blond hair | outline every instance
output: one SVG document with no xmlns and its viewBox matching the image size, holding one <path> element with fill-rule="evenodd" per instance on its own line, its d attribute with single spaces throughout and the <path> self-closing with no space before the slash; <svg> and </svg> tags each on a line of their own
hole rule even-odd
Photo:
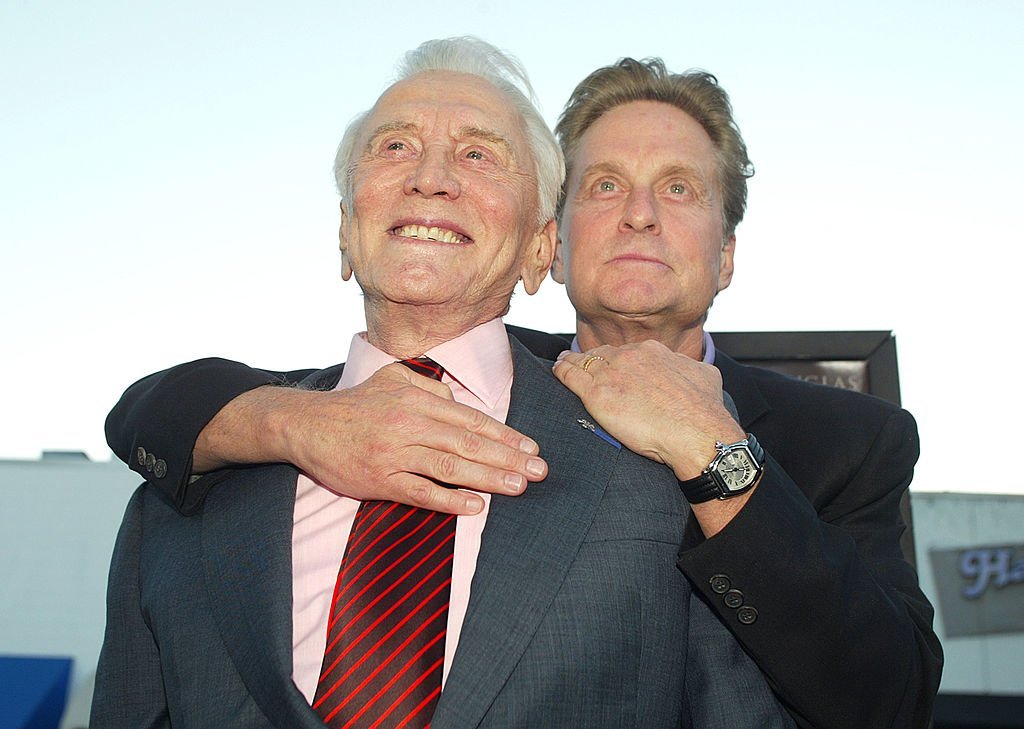
<svg viewBox="0 0 1024 729">
<path fill-rule="evenodd" d="M 721 193 L 724 235 L 730 237 L 744 216 L 747 194 L 747 179 L 753 175 L 753 166 L 748 157 L 746 147 L 734 118 L 728 95 L 712 74 L 701 71 L 690 71 L 679 74 L 669 73 L 661 59 L 653 58 L 640 61 L 630 58 L 623 58 L 615 64 L 595 70 L 575 88 L 554 130 L 564 153 L 567 169 L 570 175 L 580 140 L 589 127 L 607 112 L 621 105 L 636 101 L 654 101 L 669 104 L 683 111 L 700 124 L 710 138 L 715 149 L 717 181 Z M 564 193 L 559 203 L 559 216 L 564 202 Z"/>
</svg>

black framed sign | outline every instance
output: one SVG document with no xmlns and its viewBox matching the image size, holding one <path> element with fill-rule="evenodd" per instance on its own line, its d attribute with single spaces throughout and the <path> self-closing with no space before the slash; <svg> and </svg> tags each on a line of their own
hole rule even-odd
<svg viewBox="0 0 1024 729">
<path fill-rule="evenodd" d="M 716 346 L 741 363 L 762 367 L 805 380 L 871 394 L 898 405 L 901 405 L 895 339 L 891 331 L 820 331 L 816 332 L 717 332 L 712 334 Z"/>
</svg>

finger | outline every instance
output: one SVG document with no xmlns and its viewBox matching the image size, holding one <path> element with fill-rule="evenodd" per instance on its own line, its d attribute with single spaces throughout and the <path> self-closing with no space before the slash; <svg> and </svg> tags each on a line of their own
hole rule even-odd
<svg viewBox="0 0 1024 729">
<path fill-rule="evenodd" d="M 396 474 L 394 477 L 395 493 L 392 500 L 402 503 L 444 513 L 460 515 L 475 515 L 484 508 L 484 500 L 478 495 L 470 492 L 443 486 L 421 476 L 413 474 Z"/>
<path fill-rule="evenodd" d="M 585 395 L 594 381 L 594 376 L 588 372 L 570 362 L 564 359 L 554 363 L 553 372 L 557 379 L 571 391 L 583 400 Z"/>
<path fill-rule="evenodd" d="M 432 378 L 418 373 L 400 363 L 393 363 L 380 369 L 374 376 L 380 378 L 393 377 L 449 401 L 453 401 L 453 394 L 448 386 Z"/>
<path fill-rule="evenodd" d="M 557 361 L 578 367 L 584 371 L 590 373 L 594 367 L 601 366 L 608 366 L 610 363 L 608 358 L 611 354 L 612 347 L 603 346 L 595 349 L 580 353 L 572 352 L 561 352 Z"/>
<path fill-rule="evenodd" d="M 469 406 L 453 401 L 441 401 L 423 394 L 409 392 L 403 399 L 409 413 L 421 415 L 428 420 L 421 425 L 425 430 L 436 424 L 451 426 L 462 432 L 476 435 L 483 439 L 501 445 L 518 453 L 534 456 L 539 453 L 539 447 L 536 441 L 480 411 Z M 444 430 L 446 437 L 451 437 L 452 431 Z M 456 442 L 449 450 L 456 451 L 458 446 Z M 444 389 L 448 391 L 447 386 L 441 385 Z"/>
<path fill-rule="evenodd" d="M 430 378 L 418 374 L 406 367 L 396 363 L 380 370 L 392 370 L 392 374 L 424 391 L 444 399 L 444 403 L 431 400 L 415 402 L 410 399 L 415 395 L 408 394 L 410 408 L 418 406 L 433 412 L 438 419 L 456 425 L 527 454 L 534 455 L 539 454 L 539 446 L 535 441 L 482 412 L 471 407 L 454 401 L 452 392 L 448 386 Z"/>
<path fill-rule="evenodd" d="M 454 396 L 449 386 L 432 378 L 410 371 L 410 384 L 448 401 L 454 401 Z"/>
<path fill-rule="evenodd" d="M 561 359 L 573 355 L 578 358 L 583 359 L 591 355 L 600 355 L 606 359 L 610 359 L 614 356 L 616 352 L 627 349 L 628 345 L 621 346 L 609 345 L 599 345 L 599 346 L 583 351 L 564 350 L 558 355 L 557 359 Z"/>
<path fill-rule="evenodd" d="M 457 486 L 495 493 L 514 495 L 522 493 L 528 481 L 539 481 L 547 476 L 547 464 L 538 456 L 539 448 L 536 442 L 504 424 L 469 406 L 443 400 L 423 390 L 407 387 L 399 393 L 400 405 L 396 407 L 392 404 L 385 418 L 387 427 L 379 435 L 378 452 L 390 450 L 389 460 L 400 467 L 401 471 L 431 477 Z"/>
<path fill-rule="evenodd" d="M 555 363 L 564 363 L 570 365 L 580 367 L 582 363 L 589 355 L 586 353 L 566 350 L 560 353 Z"/>
<path fill-rule="evenodd" d="M 490 416 L 473 408 L 466 406 L 461 406 L 458 410 L 459 421 L 455 425 L 460 425 L 471 433 L 479 436 L 491 442 L 501 444 L 522 454 L 536 456 L 541 451 L 536 441 Z"/>
<path fill-rule="evenodd" d="M 519 495 L 526 489 L 528 482 L 542 481 L 547 476 L 548 466 L 544 460 L 536 456 L 530 456 L 498 444 L 481 439 L 472 434 L 443 434 L 437 437 L 431 436 L 432 443 L 409 447 L 402 455 L 406 470 L 435 479 L 443 483 L 484 492 L 508 495 Z M 474 447 L 457 446 L 451 450 L 453 442 L 463 443 L 474 442 Z"/>
<path fill-rule="evenodd" d="M 400 445 L 401 451 L 395 462 L 402 464 L 402 470 L 425 475 L 457 486 L 495 493 L 515 495 L 524 491 L 527 482 L 544 480 L 547 473 L 547 463 L 534 452 L 525 452 L 515 445 L 524 437 L 506 426 L 500 427 L 515 434 L 515 441 L 511 445 L 471 431 L 463 424 L 453 424 L 413 414 L 405 435 L 405 444 Z"/>
</svg>

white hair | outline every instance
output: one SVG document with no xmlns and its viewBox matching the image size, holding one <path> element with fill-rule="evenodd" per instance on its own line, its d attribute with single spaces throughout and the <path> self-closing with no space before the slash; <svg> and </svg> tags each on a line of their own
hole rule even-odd
<svg viewBox="0 0 1024 729">
<path fill-rule="evenodd" d="M 405 55 L 398 68 L 396 83 L 421 73 L 431 71 L 447 71 L 477 76 L 489 82 L 507 98 L 522 119 L 534 165 L 538 188 L 539 225 L 543 225 L 553 218 L 565 174 L 564 158 L 560 147 L 536 107 L 536 98 L 526 72 L 518 60 L 479 38 L 466 36 L 427 41 Z M 347 127 L 335 158 L 334 173 L 338 191 L 344 199 L 350 199 L 353 172 L 357 161 L 356 144 L 370 110 L 355 117 Z"/>
</svg>

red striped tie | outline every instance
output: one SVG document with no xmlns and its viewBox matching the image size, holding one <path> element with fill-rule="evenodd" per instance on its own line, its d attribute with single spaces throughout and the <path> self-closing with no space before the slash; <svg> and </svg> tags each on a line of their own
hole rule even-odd
<svg viewBox="0 0 1024 729">
<path fill-rule="evenodd" d="M 456 520 L 455 516 L 385 501 L 365 501 L 360 505 L 348 541 L 334 591 L 322 671 L 312 706 L 330 729 L 424 729 L 429 726 L 441 689 Z M 426 357 L 402 362 L 418 373 L 440 380 L 444 369 Z"/>
</svg>

